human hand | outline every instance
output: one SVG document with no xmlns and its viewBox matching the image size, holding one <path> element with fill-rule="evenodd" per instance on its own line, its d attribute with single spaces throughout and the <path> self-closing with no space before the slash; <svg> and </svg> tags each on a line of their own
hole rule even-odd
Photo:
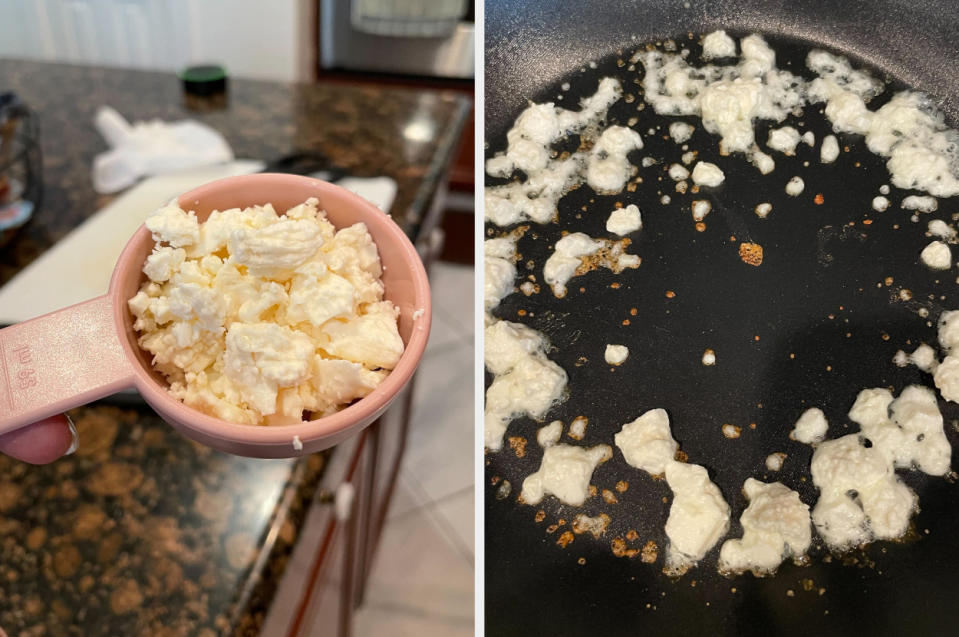
<svg viewBox="0 0 959 637">
<path fill-rule="evenodd" d="M 73 422 L 64 414 L 47 418 L 0 436 L 0 453 L 4 454 L 28 463 L 40 465 L 49 463 L 75 451 L 79 441 Z"/>
</svg>

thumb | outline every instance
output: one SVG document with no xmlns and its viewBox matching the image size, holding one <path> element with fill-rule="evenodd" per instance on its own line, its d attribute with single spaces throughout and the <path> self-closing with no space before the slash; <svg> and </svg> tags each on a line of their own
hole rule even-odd
<svg viewBox="0 0 959 637">
<path fill-rule="evenodd" d="M 0 436 L 0 452 L 30 464 L 47 464 L 75 450 L 78 442 L 76 431 L 72 423 L 66 415 L 61 414 L 47 418 Z"/>
</svg>

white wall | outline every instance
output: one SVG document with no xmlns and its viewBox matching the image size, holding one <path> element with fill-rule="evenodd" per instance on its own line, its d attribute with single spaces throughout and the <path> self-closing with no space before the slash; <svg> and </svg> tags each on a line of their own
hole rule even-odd
<svg viewBox="0 0 959 637">
<path fill-rule="evenodd" d="M 231 76 L 290 81 L 308 79 L 312 71 L 309 62 L 312 57 L 309 0 L 0 0 L 0 56 L 174 71 L 190 64 L 212 62 L 224 64 Z"/>
</svg>

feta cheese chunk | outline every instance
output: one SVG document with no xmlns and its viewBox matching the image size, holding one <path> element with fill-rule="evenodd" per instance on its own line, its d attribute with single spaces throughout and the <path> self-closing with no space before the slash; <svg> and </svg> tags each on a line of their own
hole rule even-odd
<svg viewBox="0 0 959 637">
<path fill-rule="evenodd" d="M 620 208 L 613 211 L 610 215 L 606 223 L 606 231 L 622 236 L 636 231 L 642 228 L 641 214 L 639 208 L 634 204 L 630 204 L 624 208 Z"/>
<path fill-rule="evenodd" d="M 750 503 L 740 518 L 743 529 L 743 538 L 726 540 L 722 546 L 719 559 L 720 572 L 740 573 L 750 569 L 756 577 L 774 573 L 783 560 L 789 557 L 797 558 L 805 554 L 811 543 L 811 524 L 808 506 L 799 499 L 798 493 L 777 482 L 767 484 L 749 477 L 743 487 L 743 491 Z"/>
<path fill-rule="evenodd" d="M 951 251 L 948 245 L 941 241 L 932 241 L 920 252 L 920 259 L 929 268 L 935 270 L 946 270 L 952 267 L 951 256 Z"/>
<path fill-rule="evenodd" d="M 694 167 L 692 174 L 692 179 L 695 184 L 710 187 L 717 187 L 723 182 L 725 178 L 724 174 L 719 167 L 712 163 L 700 161 Z"/>
<path fill-rule="evenodd" d="M 726 533 L 729 527 L 730 509 L 719 489 L 709 478 L 706 469 L 702 466 L 673 461 L 667 464 L 665 471 L 666 480 L 673 493 L 673 500 L 665 528 L 669 543 L 667 551 L 666 568 L 670 573 L 681 574 L 701 559 Z"/>
<path fill-rule="evenodd" d="M 612 345 L 610 344 L 606 346 L 604 357 L 606 362 L 611 365 L 620 365 L 627 359 L 629 352 L 627 347 L 623 345 Z"/>
<path fill-rule="evenodd" d="M 823 440 L 828 429 L 828 423 L 821 409 L 813 407 L 806 410 L 796 422 L 789 436 L 798 441 L 807 444 L 819 443 Z"/>
<path fill-rule="evenodd" d="M 363 223 L 337 231 L 318 208 L 318 200 L 310 199 L 279 216 L 270 205 L 211 212 L 207 222 L 198 225 L 196 216 L 169 204 L 149 217 L 146 224 L 158 242 L 142 269 L 150 280 L 128 302 L 140 346 L 152 354 L 154 367 L 168 379 L 170 394 L 192 408 L 233 423 L 260 425 L 288 424 L 333 413 L 371 392 L 397 363 L 405 347 L 398 333 L 396 308 L 383 298 L 382 270 L 376 247 Z"/>
<path fill-rule="evenodd" d="M 540 468 L 524 480 L 522 490 L 522 502 L 531 505 L 537 505 L 546 495 L 553 495 L 566 505 L 579 506 L 585 502 L 589 494 L 589 485 L 594 469 L 611 457 L 611 448 L 607 445 L 599 445 L 589 448 L 560 444 L 545 447 Z"/>
<path fill-rule="evenodd" d="M 619 448 L 628 464 L 652 475 L 663 475 L 667 465 L 673 460 L 679 446 L 672 437 L 667 412 L 662 409 L 654 409 L 646 412 L 633 421 L 624 425 L 614 437 L 615 446 Z"/>
</svg>

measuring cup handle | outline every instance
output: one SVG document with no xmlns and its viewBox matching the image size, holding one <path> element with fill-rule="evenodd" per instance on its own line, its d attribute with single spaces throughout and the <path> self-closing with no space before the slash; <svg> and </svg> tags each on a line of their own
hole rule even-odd
<svg viewBox="0 0 959 637">
<path fill-rule="evenodd" d="M 124 352 L 112 316 L 112 302 L 104 295 L 0 330 L 0 435 L 41 419 L 87 403 L 133 385 L 133 369 Z"/>
</svg>

